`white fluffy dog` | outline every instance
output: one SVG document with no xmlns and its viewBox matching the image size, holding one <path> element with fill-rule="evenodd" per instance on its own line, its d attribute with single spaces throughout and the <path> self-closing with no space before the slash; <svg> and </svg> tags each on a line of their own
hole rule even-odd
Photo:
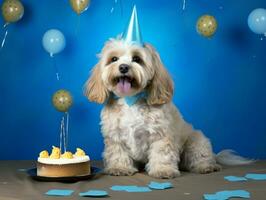
<svg viewBox="0 0 266 200">
<path fill-rule="evenodd" d="M 199 130 L 194 130 L 192 126 L 185 121 L 179 111 L 171 101 L 173 93 L 173 83 L 168 73 L 162 63 L 159 55 L 151 45 L 147 44 L 143 46 L 125 43 L 122 39 L 111 39 L 105 45 L 99 57 L 100 59 L 98 63 L 93 69 L 91 77 L 88 80 L 85 87 L 86 96 L 92 101 L 105 105 L 101 113 L 101 129 L 104 137 L 105 149 L 103 155 L 105 168 L 105 172 L 111 175 L 132 175 L 138 171 L 139 163 L 145 164 L 145 169 L 149 175 L 158 178 L 173 178 L 180 174 L 179 168 L 198 173 L 208 173 L 222 169 L 216 162 L 217 158 L 213 152 L 212 147 L 208 139 Z M 128 98 L 135 100 L 129 105 L 127 102 Z M 241 160 L 244 162 L 236 162 L 235 164 L 249 163 L 249 161 Z"/>
</svg>

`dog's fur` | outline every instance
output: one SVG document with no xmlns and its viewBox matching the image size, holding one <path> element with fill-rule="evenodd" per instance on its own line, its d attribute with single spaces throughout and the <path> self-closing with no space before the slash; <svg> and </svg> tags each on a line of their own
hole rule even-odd
<svg viewBox="0 0 266 200">
<path fill-rule="evenodd" d="M 105 172 L 111 175 L 131 175 L 138 171 L 138 164 L 143 163 L 148 174 L 157 178 L 172 178 L 180 175 L 179 168 L 190 171 L 200 173 L 208 173 L 220 170 L 221 166 L 216 163 L 216 159 L 209 141 L 200 131 L 194 130 L 192 126 L 184 121 L 181 114 L 171 101 L 173 93 L 173 83 L 168 73 L 162 63 L 159 55 L 151 45 L 147 44 L 143 46 L 128 44 L 119 39 L 111 39 L 105 45 L 99 57 L 100 59 L 98 63 L 93 69 L 91 77 L 87 81 L 85 89 L 85 93 L 89 100 L 99 103 L 106 103 L 101 113 L 101 129 L 104 137 L 105 149 L 103 155 L 105 168 Z M 131 90 L 127 93 L 121 92 L 117 86 L 118 80 L 122 75 L 119 70 L 120 64 L 126 64 L 130 66 L 127 76 L 130 77 L 131 85 Z M 131 106 L 127 105 L 123 97 L 134 95 L 144 91 L 148 96 L 141 99 Z M 133 56 L 138 56 L 138 62 L 132 61 Z M 115 61 L 112 60 L 113 56 L 117 58 Z M 113 98 L 113 94 L 117 96 L 118 98 Z"/>
</svg>

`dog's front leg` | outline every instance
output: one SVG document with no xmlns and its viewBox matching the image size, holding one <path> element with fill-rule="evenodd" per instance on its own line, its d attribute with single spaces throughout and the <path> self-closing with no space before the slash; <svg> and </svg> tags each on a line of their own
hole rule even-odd
<svg viewBox="0 0 266 200">
<path fill-rule="evenodd" d="M 157 178 L 173 178 L 179 176 L 180 174 L 178 167 L 178 164 L 180 159 L 178 150 L 173 144 L 171 140 L 167 138 L 161 138 L 161 139 L 153 141 L 150 145 L 150 147 L 148 157 L 149 160 L 146 166 L 146 170 L 150 176 Z"/>
<path fill-rule="evenodd" d="M 123 176 L 132 175 L 137 172 L 137 170 L 134 166 L 134 162 L 133 162 L 132 158 L 130 158 L 128 154 L 125 150 L 122 143 L 115 141 L 114 141 L 109 138 L 105 138 L 105 149 L 103 154 L 104 160 L 105 169 L 105 173 L 116 176 Z"/>
</svg>

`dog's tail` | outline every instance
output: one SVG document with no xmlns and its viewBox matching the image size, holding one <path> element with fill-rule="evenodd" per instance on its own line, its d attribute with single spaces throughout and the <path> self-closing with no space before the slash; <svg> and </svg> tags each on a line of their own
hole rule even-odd
<svg viewBox="0 0 266 200">
<path fill-rule="evenodd" d="M 216 155 L 216 159 L 217 163 L 218 163 L 222 165 L 234 166 L 237 165 L 245 165 L 250 164 L 255 162 L 257 160 L 245 158 L 236 154 L 236 152 L 230 149 L 226 149 L 224 150 L 223 150 Z"/>
</svg>

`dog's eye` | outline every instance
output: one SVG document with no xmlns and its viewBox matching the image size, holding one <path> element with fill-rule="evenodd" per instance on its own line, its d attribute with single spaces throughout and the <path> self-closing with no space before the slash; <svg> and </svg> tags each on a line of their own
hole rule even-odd
<svg viewBox="0 0 266 200">
<path fill-rule="evenodd" d="M 111 62 L 116 62 L 118 59 L 119 58 L 115 56 L 111 58 Z"/>
<path fill-rule="evenodd" d="M 139 56 L 134 56 L 132 59 L 132 61 L 137 63 L 141 63 L 142 60 L 141 59 Z"/>
</svg>

